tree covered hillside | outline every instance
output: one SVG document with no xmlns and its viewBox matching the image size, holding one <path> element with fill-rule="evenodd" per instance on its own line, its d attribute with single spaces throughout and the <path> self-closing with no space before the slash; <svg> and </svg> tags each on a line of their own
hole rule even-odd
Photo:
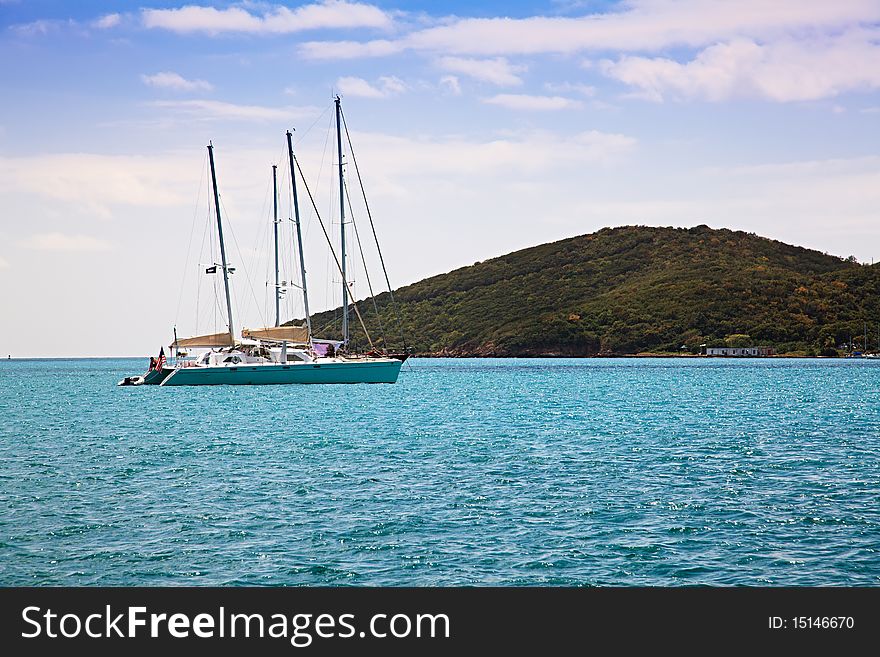
<svg viewBox="0 0 880 657">
<path fill-rule="evenodd" d="M 869 347 L 876 349 L 879 317 L 880 268 L 745 233 L 699 226 L 689 229 L 630 227 L 613 228 L 526 249 L 449 272 L 394 291 L 407 342 L 418 353 L 501 356 L 627 354 L 649 351 L 679 352 L 682 345 L 697 353 L 701 344 L 714 345 L 742 341 L 810 354 L 827 353 L 853 336 L 860 342 L 865 321 L 869 326 Z M 399 347 L 401 342 L 387 292 L 375 298 L 389 346 Z M 312 325 L 323 328 L 322 337 L 338 337 L 340 309 L 315 315 Z M 381 333 L 371 299 L 357 302 L 373 339 L 381 345 Z M 353 336 L 359 325 L 352 315 Z"/>
</svg>

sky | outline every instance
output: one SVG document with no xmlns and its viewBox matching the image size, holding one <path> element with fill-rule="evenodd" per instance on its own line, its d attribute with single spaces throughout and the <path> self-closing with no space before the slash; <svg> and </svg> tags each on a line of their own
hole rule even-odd
<svg viewBox="0 0 880 657">
<path fill-rule="evenodd" d="M 869 262 L 880 258 L 880 3 L 876 0 L 662 0 L 506 2 L 416 2 L 321 0 L 278 2 L 0 0 L 0 354 L 16 357 L 144 356 L 153 354 L 172 337 L 226 330 L 217 277 L 204 272 L 217 259 L 216 230 L 208 211 L 207 143 L 213 142 L 231 265 L 236 328 L 273 324 L 271 165 L 278 165 L 282 279 L 297 281 L 284 131 L 293 129 L 295 148 L 322 219 L 338 242 L 339 216 L 333 169 L 333 97 L 339 95 L 393 287 L 530 246 L 620 225 L 726 227 Z M 314 211 L 299 187 L 312 312 L 339 305 L 341 287 Z M 385 287 L 348 148 L 344 160 L 355 221 L 374 289 Z M 303 316 L 300 290 L 291 285 L 284 296 L 281 321 Z M 356 295 L 363 299 L 370 287 L 357 257 L 349 260 Z"/>
</svg>

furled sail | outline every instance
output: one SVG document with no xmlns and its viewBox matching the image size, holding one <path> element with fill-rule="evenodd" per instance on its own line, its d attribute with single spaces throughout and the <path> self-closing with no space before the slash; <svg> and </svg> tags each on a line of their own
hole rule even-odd
<svg viewBox="0 0 880 657">
<path fill-rule="evenodd" d="M 224 333 L 214 334 L 178 339 L 170 346 L 179 348 L 186 347 L 225 347 L 234 346 L 234 342 L 230 333 L 226 332 Z"/>
<path fill-rule="evenodd" d="M 286 341 L 294 343 L 307 343 L 309 338 L 308 329 L 304 326 L 279 326 L 256 329 L 242 329 L 242 338 L 278 341 Z"/>
</svg>

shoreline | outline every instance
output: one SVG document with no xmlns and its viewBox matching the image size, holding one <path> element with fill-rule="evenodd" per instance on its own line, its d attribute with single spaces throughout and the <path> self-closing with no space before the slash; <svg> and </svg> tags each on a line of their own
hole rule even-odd
<svg viewBox="0 0 880 657">
<path fill-rule="evenodd" d="M 811 356 L 794 353 L 775 354 L 767 356 L 711 356 L 703 354 L 690 354 L 655 352 L 641 352 L 632 354 L 622 353 L 608 353 L 584 355 L 552 353 L 506 355 L 469 353 L 459 353 L 425 352 L 412 354 L 409 358 L 428 359 L 474 359 L 478 358 L 503 360 L 508 359 L 594 359 L 633 358 L 667 358 L 732 360 L 751 359 L 774 359 L 784 358 L 789 359 L 870 360 L 874 358 L 839 356 Z M 24 356 L 0 359 L 0 363 L 18 361 L 83 361 L 145 360 L 145 356 L 77 356 L 35 357 Z"/>
<path fill-rule="evenodd" d="M 795 353 L 775 354 L 768 356 L 713 356 L 702 354 L 687 354 L 656 352 L 641 352 L 633 354 L 617 353 L 582 355 L 552 353 L 509 355 L 463 354 L 457 354 L 428 352 L 412 354 L 411 358 L 453 358 L 468 359 L 477 358 L 500 359 L 574 358 L 581 359 L 606 358 L 668 358 L 733 360 L 740 359 L 762 359 L 785 358 L 846 360 L 848 356 L 809 356 Z M 864 356 L 852 359 L 865 360 Z"/>
</svg>

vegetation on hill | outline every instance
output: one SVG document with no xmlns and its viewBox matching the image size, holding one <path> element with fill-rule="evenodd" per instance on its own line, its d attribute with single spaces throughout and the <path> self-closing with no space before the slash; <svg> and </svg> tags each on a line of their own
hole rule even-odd
<svg viewBox="0 0 880 657">
<path fill-rule="evenodd" d="M 407 343 L 416 353 L 506 356 L 628 354 L 647 352 L 700 352 L 700 345 L 768 345 L 780 352 L 833 355 L 838 347 L 854 338 L 861 349 L 864 322 L 868 322 L 868 347 L 877 350 L 880 309 L 880 268 L 741 232 L 699 226 L 689 229 L 632 226 L 600 230 L 596 233 L 532 247 L 417 282 L 394 292 Z M 400 349 L 400 334 L 387 291 L 374 299 L 389 345 Z M 357 302 L 374 342 L 383 343 L 372 299 Z M 312 325 L 324 328 L 323 337 L 338 337 L 339 309 L 315 315 Z M 352 335 L 359 325 L 352 316 Z"/>
</svg>

